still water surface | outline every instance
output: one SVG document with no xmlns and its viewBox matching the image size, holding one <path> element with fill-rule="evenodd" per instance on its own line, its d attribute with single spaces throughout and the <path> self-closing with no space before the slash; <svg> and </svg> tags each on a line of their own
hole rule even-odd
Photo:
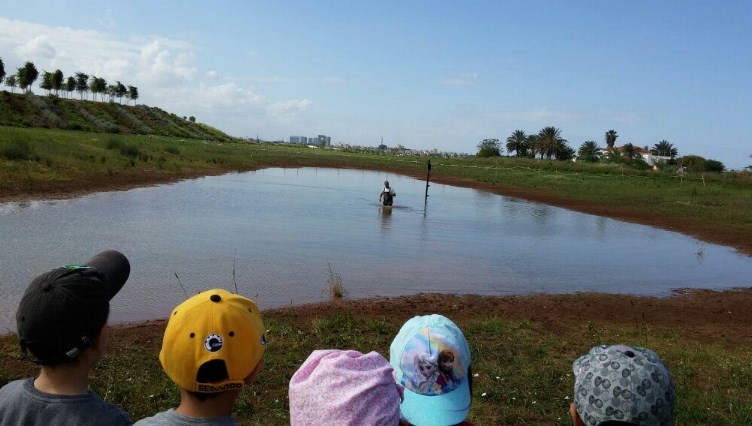
<svg viewBox="0 0 752 426">
<path fill-rule="evenodd" d="M 15 330 L 15 309 L 26 285 L 38 274 L 65 263 L 82 262 L 102 249 L 118 249 L 131 259 L 131 279 L 113 301 L 111 319 L 116 322 L 162 318 L 185 297 L 180 283 L 189 294 L 215 287 L 233 289 L 233 268 L 239 292 L 256 300 L 262 309 L 327 299 L 326 286 L 330 268 L 340 275 L 350 298 L 436 292 L 504 295 L 535 292 L 566 293 L 578 291 L 665 295 L 675 288 L 725 288 L 752 285 L 752 258 L 738 255 L 731 248 L 703 243 L 688 236 L 468 189 L 431 183 L 428 206 L 424 212 L 425 181 L 377 172 L 311 168 L 273 169 L 211 177 L 122 192 L 99 193 L 70 200 L 0 204 L 0 330 Z M 384 179 L 388 177 L 398 195 L 391 213 L 383 211 L 376 201 Z"/>
</svg>

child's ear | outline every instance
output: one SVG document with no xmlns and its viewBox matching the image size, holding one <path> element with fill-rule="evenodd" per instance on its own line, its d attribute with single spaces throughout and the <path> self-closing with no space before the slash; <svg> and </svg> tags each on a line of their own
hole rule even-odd
<svg viewBox="0 0 752 426">
<path fill-rule="evenodd" d="M 264 361 L 262 360 L 261 360 L 250 374 L 243 380 L 246 385 L 250 385 L 253 381 L 256 375 L 263 369 L 264 365 Z"/>
<path fill-rule="evenodd" d="M 570 408 L 569 413 L 572 420 L 574 426 L 585 426 L 578 413 L 576 410 L 576 406 L 574 402 L 570 403 Z"/>
<path fill-rule="evenodd" d="M 102 327 L 97 335 L 94 339 L 92 346 L 99 352 L 104 352 L 108 335 L 108 325 L 105 323 Z"/>
</svg>

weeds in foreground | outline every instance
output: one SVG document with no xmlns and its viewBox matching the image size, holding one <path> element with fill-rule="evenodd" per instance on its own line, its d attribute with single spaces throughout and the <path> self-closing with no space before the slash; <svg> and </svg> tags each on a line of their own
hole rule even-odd
<svg viewBox="0 0 752 426">
<path fill-rule="evenodd" d="M 327 262 L 329 270 L 328 285 L 328 290 L 332 297 L 338 299 L 344 297 L 347 292 L 342 281 L 340 274 L 334 273 L 329 262 Z"/>
</svg>

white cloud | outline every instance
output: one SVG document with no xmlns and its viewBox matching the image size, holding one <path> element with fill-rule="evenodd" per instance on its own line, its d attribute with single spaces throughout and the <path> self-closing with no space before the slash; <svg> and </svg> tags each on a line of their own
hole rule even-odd
<svg viewBox="0 0 752 426">
<path fill-rule="evenodd" d="M 288 121 L 293 119 L 299 114 L 308 110 L 312 103 L 307 99 L 299 100 L 290 100 L 270 103 L 267 107 L 267 114 L 282 121 Z"/>
<path fill-rule="evenodd" d="M 172 108 L 183 111 L 196 109 L 203 111 L 226 111 L 242 109 L 253 110 L 262 115 L 267 103 L 265 97 L 248 89 L 237 86 L 234 82 L 215 85 L 199 84 L 194 88 L 189 86 L 169 87 L 162 87 L 148 94 L 144 102 L 149 103 L 153 100 L 161 99 L 161 105 L 168 110 Z"/>
<path fill-rule="evenodd" d="M 477 73 L 467 73 L 446 77 L 440 81 L 441 83 L 447 85 L 460 85 L 464 86 L 475 85 L 477 81 L 478 75 Z"/>
<path fill-rule="evenodd" d="M 17 47 L 16 52 L 20 57 L 32 58 L 36 59 L 39 58 L 48 60 L 52 60 L 56 55 L 56 50 L 47 37 L 42 35 L 40 35 Z"/>
<path fill-rule="evenodd" d="M 195 54 L 191 51 L 179 51 L 176 55 L 160 40 L 154 40 L 140 49 L 139 66 L 139 77 L 150 83 L 165 85 L 174 85 L 179 84 L 183 81 L 192 80 L 196 74 L 197 70 L 194 65 L 195 59 Z"/>
<path fill-rule="evenodd" d="M 216 71 L 215 70 L 211 70 L 206 73 L 206 77 L 212 79 L 216 79 L 218 75 Z"/>
</svg>

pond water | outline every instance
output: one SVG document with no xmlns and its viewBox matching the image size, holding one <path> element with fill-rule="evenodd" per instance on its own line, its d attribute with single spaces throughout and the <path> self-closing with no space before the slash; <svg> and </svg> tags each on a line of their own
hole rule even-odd
<svg viewBox="0 0 752 426">
<path fill-rule="evenodd" d="M 25 287 L 35 275 L 65 263 L 82 262 L 103 249 L 118 249 L 131 259 L 131 279 L 113 301 L 111 321 L 118 322 L 163 318 L 189 294 L 215 287 L 234 289 L 256 300 L 262 309 L 329 299 L 327 282 L 331 271 L 340 276 L 350 298 L 405 295 L 423 292 L 437 292 L 500 295 L 537 292 L 562 293 L 589 291 L 667 296 L 673 288 L 725 288 L 752 285 L 752 258 L 739 255 L 731 248 L 700 242 L 684 235 L 478 191 L 431 183 L 428 204 L 424 211 L 425 181 L 378 172 L 313 168 L 271 169 L 209 177 L 172 184 L 120 192 L 98 193 L 74 199 L 0 204 L 0 330 L 15 330 L 15 310 Z M 377 200 L 384 179 L 388 178 L 398 194 L 391 212 L 382 210 Z"/>
</svg>

